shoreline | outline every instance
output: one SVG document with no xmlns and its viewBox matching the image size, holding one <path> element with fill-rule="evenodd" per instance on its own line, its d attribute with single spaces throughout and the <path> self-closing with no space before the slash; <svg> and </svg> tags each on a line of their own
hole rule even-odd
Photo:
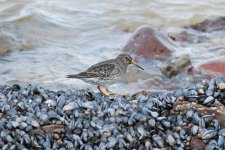
<svg viewBox="0 0 225 150">
<path fill-rule="evenodd" d="M 127 149 L 131 148 L 138 149 L 142 148 L 149 149 L 193 149 L 197 147 L 201 149 L 212 147 L 219 148 L 225 148 L 224 142 L 225 130 L 225 120 L 223 117 L 225 114 L 225 78 L 213 78 L 210 80 L 204 80 L 200 83 L 192 84 L 183 88 L 178 89 L 171 93 L 155 94 L 151 94 L 147 92 L 141 92 L 131 96 L 122 96 L 110 95 L 103 98 L 99 93 L 95 93 L 90 90 L 82 90 L 73 91 L 69 90 L 65 91 L 54 91 L 29 85 L 25 88 L 18 85 L 11 86 L 0 86 L 0 130 L 1 128 L 0 145 L 0 149 L 35 149 L 39 148 L 46 149 L 69 149 L 73 148 L 86 149 Z"/>
</svg>

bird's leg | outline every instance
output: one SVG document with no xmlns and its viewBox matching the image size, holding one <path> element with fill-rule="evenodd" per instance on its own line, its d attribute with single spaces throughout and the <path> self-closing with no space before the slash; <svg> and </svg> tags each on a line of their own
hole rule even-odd
<svg viewBox="0 0 225 150">
<path fill-rule="evenodd" d="M 109 94 L 110 93 L 114 95 L 127 96 L 129 95 L 127 94 L 120 94 L 115 92 L 111 92 L 106 86 L 106 90 Z"/>
<path fill-rule="evenodd" d="M 105 96 L 108 95 L 102 91 L 100 87 L 101 86 L 97 86 L 98 89 L 104 97 Z"/>
<path fill-rule="evenodd" d="M 115 92 L 111 92 L 106 86 L 106 92 L 107 92 L 114 95 L 121 95 Z"/>
</svg>

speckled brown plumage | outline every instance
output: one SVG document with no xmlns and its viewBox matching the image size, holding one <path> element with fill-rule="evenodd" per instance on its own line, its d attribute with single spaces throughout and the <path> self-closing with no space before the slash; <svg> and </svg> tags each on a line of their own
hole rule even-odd
<svg viewBox="0 0 225 150">
<path fill-rule="evenodd" d="M 98 88 L 103 95 L 107 95 L 100 89 L 100 86 L 106 86 L 114 83 L 114 82 L 125 74 L 127 70 L 127 66 L 130 64 L 133 64 L 142 69 L 141 67 L 136 64 L 137 63 L 133 61 L 130 55 L 126 54 L 121 54 L 115 59 L 113 59 L 101 62 L 94 65 L 85 71 L 81 72 L 77 74 L 72 75 L 68 75 L 67 78 L 75 78 L 80 79 L 88 83 L 93 84 L 98 86 Z M 110 92 L 108 89 L 106 90 Z"/>
</svg>

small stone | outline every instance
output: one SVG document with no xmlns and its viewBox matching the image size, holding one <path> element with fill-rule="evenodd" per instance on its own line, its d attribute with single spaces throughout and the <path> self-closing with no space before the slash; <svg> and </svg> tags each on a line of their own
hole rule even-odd
<svg viewBox="0 0 225 150">
<path fill-rule="evenodd" d="M 7 128 L 11 130 L 12 128 L 13 130 L 13 127 L 11 123 L 7 123 L 6 126 Z"/>
<path fill-rule="evenodd" d="M 20 124 L 18 122 L 14 121 L 11 122 L 11 123 L 14 128 L 17 128 Z"/>
<path fill-rule="evenodd" d="M 26 127 L 25 131 L 28 132 L 32 130 L 33 129 L 32 126 L 31 127 L 30 125 Z"/>
<path fill-rule="evenodd" d="M 169 135 L 168 135 L 166 139 L 166 142 L 170 144 L 168 145 L 174 146 L 172 145 L 176 144 L 176 142 L 173 136 Z"/>
<path fill-rule="evenodd" d="M 199 89 L 196 91 L 200 94 L 204 94 L 204 90 L 200 88 L 201 89 Z"/>
<path fill-rule="evenodd" d="M 18 84 L 14 84 L 12 87 L 13 90 L 16 91 L 20 90 L 20 86 Z"/>
<path fill-rule="evenodd" d="M 3 114 L 4 113 L 0 113 L 0 118 L 2 118 Z"/>
<path fill-rule="evenodd" d="M 225 83 L 220 83 L 217 85 L 218 89 L 223 90 L 225 90 Z"/>
<path fill-rule="evenodd" d="M 56 124 L 61 125 L 63 123 L 60 121 L 56 121 Z"/>
<path fill-rule="evenodd" d="M 53 134 L 54 139 L 58 140 L 60 138 L 59 134 Z"/>
<path fill-rule="evenodd" d="M 38 122 L 36 120 L 32 120 L 31 123 L 31 124 L 33 127 L 37 127 L 38 128 L 40 126 Z"/>
<path fill-rule="evenodd" d="M 72 109 L 79 108 L 78 104 L 75 102 L 70 102 L 64 106 L 63 109 L 65 111 L 74 110 Z"/>
<path fill-rule="evenodd" d="M 0 141 L 0 147 L 3 147 L 5 145 L 4 142 Z"/>
<path fill-rule="evenodd" d="M 22 128 L 26 128 L 28 126 L 27 123 L 23 122 L 20 123 L 20 124 Z"/>
<path fill-rule="evenodd" d="M 22 118 L 18 117 L 16 118 L 16 122 L 20 123 L 21 121 L 22 123 Z"/>
<path fill-rule="evenodd" d="M 13 142 L 13 138 L 9 135 L 7 135 L 6 139 L 9 143 Z"/>
<path fill-rule="evenodd" d="M 191 63 L 189 55 L 185 54 L 183 55 L 182 55 L 178 57 L 171 57 L 166 61 L 164 61 L 164 62 L 160 64 L 160 69 L 163 74 L 164 75 L 168 77 L 176 76 L 177 75 L 182 72 L 183 72 L 189 68 L 191 67 Z"/>
<path fill-rule="evenodd" d="M 45 102 L 48 106 L 49 107 L 55 107 L 57 105 L 55 100 L 49 99 L 50 100 L 46 100 Z"/>
<path fill-rule="evenodd" d="M 57 144 L 62 145 L 64 143 L 60 140 L 57 140 Z"/>
</svg>

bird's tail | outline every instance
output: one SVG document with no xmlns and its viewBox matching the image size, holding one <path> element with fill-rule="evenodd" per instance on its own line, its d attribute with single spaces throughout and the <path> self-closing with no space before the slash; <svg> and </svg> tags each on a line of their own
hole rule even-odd
<svg viewBox="0 0 225 150">
<path fill-rule="evenodd" d="M 84 78 L 90 78 L 91 76 L 90 77 L 91 74 L 86 72 L 82 72 L 78 74 L 68 75 L 67 74 L 67 78 L 79 78 L 77 79 Z"/>
<path fill-rule="evenodd" d="M 73 75 L 68 75 L 65 77 L 70 78 L 79 78 L 79 76 L 75 74 Z"/>
</svg>

